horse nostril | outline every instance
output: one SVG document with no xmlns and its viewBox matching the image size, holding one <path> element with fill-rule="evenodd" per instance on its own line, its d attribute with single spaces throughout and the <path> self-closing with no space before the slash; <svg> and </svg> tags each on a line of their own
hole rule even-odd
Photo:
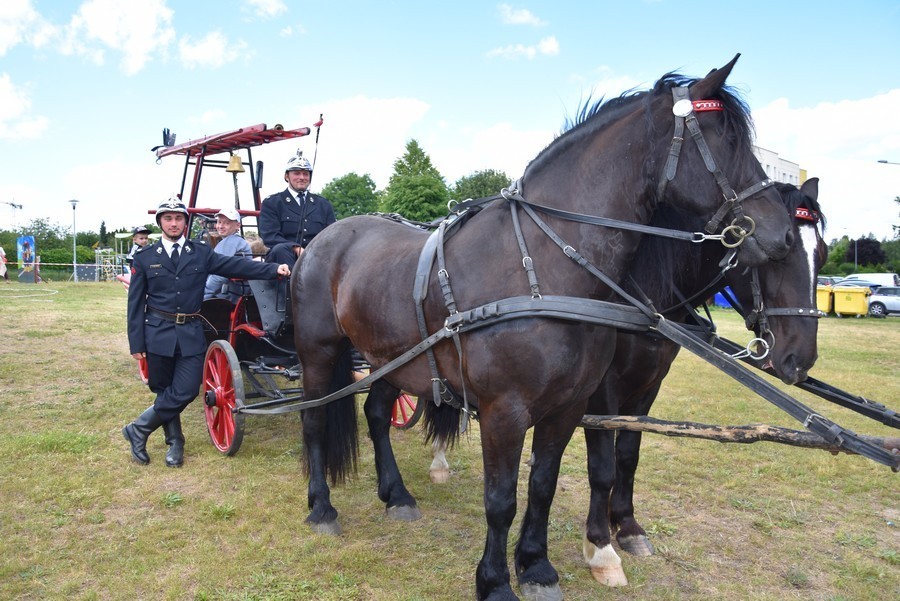
<svg viewBox="0 0 900 601">
<path fill-rule="evenodd" d="M 794 243 L 794 233 L 792 230 L 788 230 L 786 234 L 785 239 L 786 247 L 788 248 L 792 248 Z"/>
</svg>

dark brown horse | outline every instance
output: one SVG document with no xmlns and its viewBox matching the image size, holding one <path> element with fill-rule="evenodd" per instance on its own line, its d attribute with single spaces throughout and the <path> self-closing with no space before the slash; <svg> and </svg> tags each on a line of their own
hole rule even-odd
<svg viewBox="0 0 900 601">
<path fill-rule="evenodd" d="M 735 219 L 733 231 L 756 231 L 740 245 L 738 256 L 744 266 L 784 257 L 793 243 L 793 231 L 778 192 L 764 184 L 765 174 L 751 152 L 749 115 L 744 104 L 724 85 L 736 59 L 698 81 L 667 74 L 651 90 L 617 98 L 585 114 L 581 122 L 555 140 L 530 163 L 518 187 L 524 201 L 493 201 L 468 220 L 444 245 L 442 270 L 432 267 L 422 310 L 427 333 L 444 331 L 449 299 L 463 311 L 523 295 L 534 308 L 553 299 L 617 300 L 610 283 L 621 279 L 637 246 L 640 233 L 592 223 L 585 216 L 646 224 L 661 204 L 711 219 L 709 229 L 718 230 Z M 521 592 L 528 599 L 561 599 L 557 573 L 547 558 L 547 524 L 563 451 L 614 356 L 617 330 L 606 325 L 561 317 L 530 316 L 494 321 L 433 346 L 437 372 L 480 416 L 484 466 L 484 491 L 487 538 L 474 585 L 478 599 L 517 599 L 511 588 L 506 546 L 515 511 L 518 470 L 527 430 L 533 427 L 534 460 L 530 475 L 528 499 L 514 561 Z M 422 339 L 411 292 L 427 234 L 372 215 L 341 220 L 319 234 L 299 260 L 291 282 L 296 347 L 303 369 L 305 398 L 319 398 L 351 381 L 349 351 L 352 344 L 375 369 L 405 353 Z M 326 478 L 339 481 L 354 466 L 357 441 L 354 398 L 349 397 L 303 412 L 303 445 L 309 478 L 307 522 L 322 532 L 340 531 Z M 392 516 L 413 520 L 419 513 L 414 499 L 404 485 L 389 440 L 391 408 L 400 388 L 424 399 L 432 397 L 430 362 L 421 354 L 373 384 L 364 406 L 375 455 L 379 496 Z M 606 282 L 585 270 L 588 265 L 608 276 Z M 536 295 L 529 274 L 539 281 L 540 293 Z M 694 101 L 674 98 L 687 90 Z M 533 274 L 522 267 L 533 264 Z"/>
<path fill-rule="evenodd" d="M 729 284 L 756 334 L 771 346 L 769 354 L 763 361 L 788 385 L 803 381 L 816 359 L 817 320 L 813 312 L 816 308 L 816 277 L 827 256 L 827 249 L 817 225 L 824 222 L 817 200 L 818 180 L 813 178 L 799 188 L 785 184 L 777 184 L 790 215 L 796 216 L 794 246 L 784 260 L 772 262 L 758 270 L 763 320 L 756 310 L 750 276 L 740 266 L 727 272 L 726 277 L 713 291 Z M 583 548 L 585 557 L 596 579 L 604 585 L 615 586 L 628 584 L 620 560 L 611 545 L 610 533 L 615 533 L 620 548 L 635 555 L 652 555 L 653 549 L 645 532 L 634 517 L 633 491 L 641 440 L 641 432 L 585 429 L 591 497 Z M 680 348 L 677 344 L 659 336 L 619 332 L 615 357 L 598 390 L 590 398 L 586 412 L 593 415 L 647 415 Z M 632 270 L 637 286 L 644 290 L 660 310 L 679 305 L 680 300 L 702 293 L 707 298 L 712 291 L 705 288 L 720 270 L 721 250 L 707 244 L 698 249 L 653 237 L 644 237 L 636 255 Z M 665 314 L 668 320 L 691 322 L 689 309 L 678 308 Z M 766 331 L 760 331 L 761 323 L 767 323 Z"/>
</svg>

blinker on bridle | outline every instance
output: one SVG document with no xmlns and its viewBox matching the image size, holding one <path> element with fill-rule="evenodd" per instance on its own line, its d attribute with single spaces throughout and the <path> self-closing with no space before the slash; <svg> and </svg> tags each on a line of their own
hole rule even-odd
<svg viewBox="0 0 900 601">
<path fill-rule="evenodd" d="M 704 228 L 707 233 L 712 234 L 718 230 L 726 216 L 730 213 L 735 217 L 731 223 L 723 229 L 721 236 L 722 244 L 729 248 L 737 247 L 755 231 L 755 222 L 743 213 L 741 202 L 775 184 L 774 180 L 765 179 L 737 193 L 717 165 L 699 126 L 695 112 L 724 111 L 724 106 L 721 101 L 708 99 L 691 101 L 687 86 L 679 86 L 672 89 L 674 103 L 672 111 L 675 117 L 675 129 L 663 176 L 658 189 L 658 198 L 662 198 L 668 183 L 675 178 L 684 137 L 684 129 L 686 125 L 699 150 L 707 169 L 714 177 L 725 199 L 724 203 L 713 216 Z M 729 242 L 724 238 L 728 235 L 734 236 L 735 242 Z"/>
</svg>

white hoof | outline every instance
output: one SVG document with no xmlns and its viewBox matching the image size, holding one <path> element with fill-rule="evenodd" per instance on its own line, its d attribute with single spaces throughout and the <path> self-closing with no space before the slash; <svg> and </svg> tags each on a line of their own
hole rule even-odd
<svg viewBox="0 0 900 601">
<path fill-rule="evenodd" d="M 431 482 L 437 484 L 444 484 L 448 482 L 450 478 L 450 472 L 449 468 L 442 468 L 438 469 L 432 469 L 429 473 Z"/>
<path fill-rule="evenodd" d="M 627 586 L 628 582 L 621 565 L 621 560 L 610 543 L 599 549 L 585 537 L 583 544 L 583 554 L 590 568 L 593 577 L 602 585 L 612 587 Z"/>
</svg>

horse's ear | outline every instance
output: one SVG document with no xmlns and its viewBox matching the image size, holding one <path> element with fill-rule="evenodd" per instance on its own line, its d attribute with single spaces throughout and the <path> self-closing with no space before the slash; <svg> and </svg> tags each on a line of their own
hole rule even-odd
<svg viewBox="0 0 900 601">
<path fill-rule="evenodd" d="M 818 188 L 819 178 L 813 177 L 805 181 L 800 188 L 801 193 L 813 200 L 817 200 L 818 194 Z"/>
<path fill-rule="evenodd" d="M 723 86 L 733 67 L 740 56 L 739 52 L 732 60 L 721 68 L 712 70 L 706 77 L 698 81 L 690 87 L 691 93 L 691 97 L 695 99 L 701 99 L 711 97 Z"/>
</svg>

